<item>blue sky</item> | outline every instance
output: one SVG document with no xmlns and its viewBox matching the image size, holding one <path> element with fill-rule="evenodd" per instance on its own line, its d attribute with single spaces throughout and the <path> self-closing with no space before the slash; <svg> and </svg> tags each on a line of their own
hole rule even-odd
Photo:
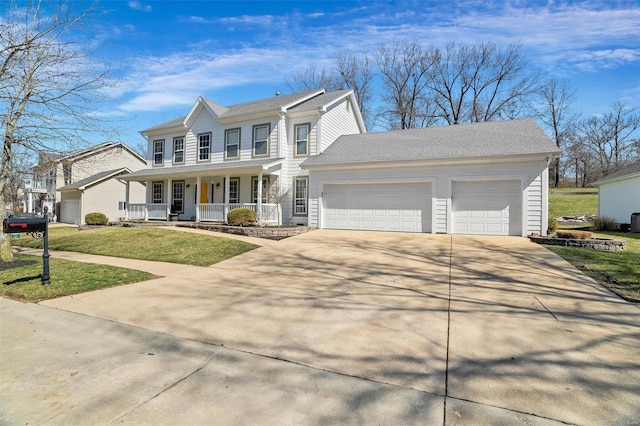
<svg viewBox="0 0 640 426">
<path fill-rule="evenodd" d="M 539 1 L 320 1 L 196 1 L 100 1 L 99 12 L 83 34 L 100 43 L 94 59 L 110 64 L 120 80 L 110 92 L 114 100 L 101 112 L 122 120 L 119 132 L 109 136 L 135 146 L 144 141 L 138 131 L 186 114 L 199 95 L 226 105 L 272 96 L 277 91 L 288 93 L 287 79 L 312 65 L 318 69 L 331 64 L 338 53 L 374 53 L 380 45 L 399 39 L 415 39 L 425 45 L 442 47 L 449 41 L 460 43 L 491 41 L 501 44 L 522 43 L 532 70 L 547 76 L 569 80 L 577 91 L 575 109 L 587 116 L 603 113 L 618 99 L 632 106 L 640 106 L 640 4 L 635 1 L 591 1 L 587 2 Z M 79 6 L 88 2 L 74 1 Z"/>
</svg>

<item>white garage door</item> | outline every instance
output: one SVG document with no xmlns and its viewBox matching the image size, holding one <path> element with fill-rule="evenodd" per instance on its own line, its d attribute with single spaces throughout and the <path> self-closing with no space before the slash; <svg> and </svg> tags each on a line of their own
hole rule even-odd
<svg viewBox="0 0 640 426">
<path fill-rule="evenodd" d="M 520 181 L 512 180 L 502 181 L 475 181 L 453 182 L 452 198 L 453 234 L 513 235 L 522 235 L 522 194 Z"/>
<path fill-rule="evenodd" d="M 387 183 L 385 184 L 361 184 L 325 185 L 323 189 L 324 197 L 324 220 L 323 227 L 329 229 L 371 230 L 407 232 L 431 232 L 431 183 Z"/>
<path fill-rule="evenodd" d="M 79 201 L 71 201 L 63 200 L 61 203 L 61 213 L 60 211 L 61 216 L 60 220 L 62 223 L 75 224 L 79 224 L 78 220 L 79 216 Z"/>
</svg>

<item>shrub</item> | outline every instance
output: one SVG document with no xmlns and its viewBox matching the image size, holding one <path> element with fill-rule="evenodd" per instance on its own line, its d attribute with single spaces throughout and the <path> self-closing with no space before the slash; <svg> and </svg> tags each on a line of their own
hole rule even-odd
<svg viewBox="0 0 640 426">
<path fill-rule="evenodd" d="M 255 224 L 257 220 L 256 214 L 253 210 L 246 208 L 237 208 L 230 210 L 227 217 L 227 221 L 229 225 L 241 226 L 245 226 Z"/>
<path fill-rule="evenodd" d="M 592 237 L 592 233 L 587 231 L 571 230 L 557 230 L 556 233 L 557 237 L 561 238 L 574 239 L 589 239 Z"/>
<path fill-rule="evenodd" d="M 96 212 L 92 212 L 85 215 L 85 223 L 88 225 L 106 225 L 108 224 L 108 220 L 107 216 L 101 213 Z"/>
<path fill-rule="evenodd" d="M 598 217 L 592 220 L 592 229 L 596 231 L 617 231 L 617 222 L 613 219 L 609 217 L 603 216 L 602 217 Z"/>
<path fill-rule="evenodd" d="M 549 233 L 550 234 L 555 232 L 558 228 L 558 223 L 556 219 L 554 218 L 549 218 L 548 221 L 548 226 L 547 233 Z"/>
</svg>

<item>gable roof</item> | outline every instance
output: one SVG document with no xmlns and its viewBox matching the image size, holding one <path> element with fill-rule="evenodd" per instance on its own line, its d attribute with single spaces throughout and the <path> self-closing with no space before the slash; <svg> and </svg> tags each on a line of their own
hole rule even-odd
<svg viewBox="0 0 640 426">
<path fill-rule="evenodd" d="M 139 154 L 122 142 L 112 142 L 110 141 L 64 155 L 57 155 L 53 154 L 45 160 L 48 162 L 67 162 L 76 161 L 83 158 L 100 153 L 113 148 L 121 148 L 127 151 L 142 163 L 146 165 L 146 160 Z"/>
<path fill-rule="evenodd" d="M 107 180 L 115 176 L 122 174 L 127 174 L 132 172 L 127 168 L 122 166 L 122 168 L 101 172 L 93 175 L 81 180 L 64 186 L 57 191 L 63 192 L 77 190 L 81 191 L 84 190 L 88 187 L 92 186 Z"/>
<path fill-rule="evenodd" d="M 593 183 L 593 185 L 599 186 L 599 185 L 612 182 L 636 177 L 640 177 L 640 160 L 627 166 L 623 168 L 616 172 L 612 173 Z"/>
<path fill-rule="evenodd" d="M 553 142 L 531 118 L 505 121 L 476 123 L 438 127 L 419 128 L 382 132 L 348 135 L 341 136 L 322 153 L 309 158 L 303 163 L 302 167 L 341 164 L 353 164 L 426 160 L 462 159 L 488 157 L 498 157 L 533 154 L 558 155 L 560 151 Z"/>
<path fill-rule="evenodd" d="M 315 110 L 328 106 L 342 98 L 353 94 L 352 90 L 343 90 L 326 93 L 324 89 L 316 89 L 298 93 L 286 95 L 279 95 L 272 97 L 233 105 L 225 107 L 200 96 L 187 115 L 152 127 L 138 132 L 142 134 L 148 134 L 157 131 L 175 128 L 185 129 L 191 116 L 202 106 L 212 112 L 214 116 L 221 120 L 238 117 L 245 115 L 253 115 L 262 113 Z M 353 107 L 362 122 L 357 105 Z"/>
</svg>

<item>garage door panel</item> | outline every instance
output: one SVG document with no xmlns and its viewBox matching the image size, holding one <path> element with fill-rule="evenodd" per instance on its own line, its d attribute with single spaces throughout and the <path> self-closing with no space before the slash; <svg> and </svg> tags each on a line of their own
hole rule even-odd
<svg viewBox="0 0 640 426">
<path fill-rule="evenodd" d="M 520 180 L 506 180 L 504 181 L 481 181 L 453 182 L 452 201 L 453 233 L 500 235 L 521 235 L 522 229 L 522 197 Z"/>
<path fill-rule="evenodd" d="M 327 185 L 323 188 L 324 202 L 324 220 L 323 224 L 325 228 L 393 231 L 420 232 L 430 232 L 431 226 L 431 185 L 427 183 L 413 184 L 361 184 Z"/>
</svg>

